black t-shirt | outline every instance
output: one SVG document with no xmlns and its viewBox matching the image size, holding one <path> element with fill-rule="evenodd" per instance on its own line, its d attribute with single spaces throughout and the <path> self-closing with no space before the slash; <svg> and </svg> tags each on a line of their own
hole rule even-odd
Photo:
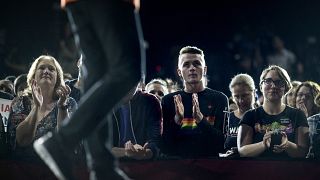
<svg viewBox="0 0 320 180">
<path fill-rule="evenodd" d="M 289 141 L 296 143 L 295 138 L 296 132 L 296 128 L 301 127 L 308 127 L 307 119 L 304 113 L 300 110 L 287 106 L 286 107 L 283 112 L 277 115 L 269 115 L 264 111 L 263 107 L 259 107 L 256 109 L 248 111 L 244 116 L 240 122 L 240 125 L 245 124 L 249 126 L 253 129 L 253 143 L 257 143 L 262 141 L 266 130 L 274 130 L 275 128 L 286 133 Z M 270 150 L 264 152 L 261 156 L 274 157 L 288 157 L 285 152 L 278 154 L 274 153 Z"/>
<path fill-rule="evenodd" d="M 192 93 L 181 91 L 169 94 L 163 97 L 162 101 L 163 117 L 163 141 L 164 143 L 163 150 L 165 154 L 184 157 L 201 157 L 216 156 L 223 150 L 224 138 L 223 134 L 224 112 L 228 106 L 228 102 L 227 98 L 223 93 L 207 88 L 204 90 L 198 93 L 197 92 L 200 110 L 204 117 L 204 118 L 200 123 L 196 123 L 192 113 Z M 175 112 L 174 95 L 178 94 L 180 94 L 182 98 L 182 102 L 184 106 L 184 118 L 181 125 L 177 125 L 174 121 Z"/>
<path fill-rule="evenodd" d="M 227 135 L 225 143 L 225 149 L 231 149 L 233 147 L 237 147 L 237 136 L 239 125 L 241 119 L 235 116 L 234 112 L 231 112 L 228 121 L 227 131 Z"/>
</svg>

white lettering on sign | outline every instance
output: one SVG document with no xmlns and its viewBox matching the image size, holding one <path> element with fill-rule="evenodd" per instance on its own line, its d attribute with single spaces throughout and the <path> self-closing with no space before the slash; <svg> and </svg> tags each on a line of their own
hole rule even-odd
<svg viewBox="0 0 320 180">
<path fill-rule="evenodd" d="M 7 125 L 10 112 L 10 108 L 12 100 L 11 100 L 0 98 L 0 111 L 2 118 L 3 123 L 5 128 L 5 132 L 7 132 Z"/>
</svg>

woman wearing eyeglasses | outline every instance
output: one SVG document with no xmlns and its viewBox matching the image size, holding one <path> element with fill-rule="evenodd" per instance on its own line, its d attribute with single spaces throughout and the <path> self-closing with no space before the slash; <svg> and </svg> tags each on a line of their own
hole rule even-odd
<svg viewBox="0 0 320 180">
<path fill-rule="evenodd" d="M 300 158 L 304 158 L 308 150 L 309 142 L 309 134 L 307 121 L 306 117 L 302 111 L 291 107 L 284 104 L 281 100 L 284 95 L 291 87 L 290 78 L 286 70 L 278 66 L 272 65 L 265 69 L 260 76 L 260 89 L 263 95 L 264 99 L 263 105 L 253 110 L 248 111 L 240 122 L 238 133 L 237 145 L 240 156 L 245 157 L 263 157 L 284 158 L 289 157 Z"/>
</svg>

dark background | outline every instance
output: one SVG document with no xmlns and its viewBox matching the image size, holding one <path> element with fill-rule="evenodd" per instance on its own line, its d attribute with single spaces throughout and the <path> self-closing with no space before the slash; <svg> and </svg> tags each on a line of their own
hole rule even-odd
<svg viewBox="0 0 320 180">
<path fill-rule="evenodd" d="M 297 60 L 303 63 L 305 67 L 303 74 L 291 74 L 292 79 L 303 80 L 312 80 L 319 83 L 319 68 L 320 50 L 319 46 L 320 28 L 320 3 L 316 1 L 262 0 L 252 1 L 246 0 L 238 1 L 234 0 L 212 1 L 199 0 L 195 1 L 177 0 L 141 0 L 140 14 L 147 47 L 147 82 L 155 77 L 170 78 L 178 81 L 176 74 L 176 67 L 179 48 L 188 45 L 196 46 L 204 50 L 208 68 L 209 82 L 209 87 L 222 91 L 229 95 L 228 84 L 232 76 L 241 72 L 246 72 L 253 76 L 257 84 L 261 70 L 268 64 L 263 64 L 257 68 L 245 69 L 240 66 L 245 57 L 251 57 L 251 64 L 255 61 L 254 55 L 255 49 L 259 48 L 264 58 L 270 51 L 270 38 L 274 35 L 280 36 L 284 41 L 287 48 L 296 54 Z M 41 54 L 48 54 L 58 57 L 61 50 L 59 43 L 65 38 L 64 31 L 64 26 L 67 21 L 64 13 L 59 7 L 59 1 L 52 0 L 36 2 L 8 2 L 1 4 L 0 15 L 0 79 L 4 78 L 9 75 L 18 75 L 22 73 L 26 73 L 32 61 Z M 69 62 L 74 68 L 71 72 L 76 78 L 76 67 L 75 60 Z M 67 60 L 57 58 L 61 63 Z"/>
</svg>

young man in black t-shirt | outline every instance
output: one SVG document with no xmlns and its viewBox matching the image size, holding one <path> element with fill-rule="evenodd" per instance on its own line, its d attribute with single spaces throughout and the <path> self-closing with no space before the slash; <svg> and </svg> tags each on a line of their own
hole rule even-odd
<svg viewBox="0 0 320 180">
<path fill-rule="evenodd" d="M 223 111 L 228 109 L 228 99 L 223 93 L 207 88 L 205 78 L 207 70 L 205 63 L 203 51 L 196 47 L 187 46 L 181 49 L 180 52 L 177 72 L 183 81 L 184 89 L 164 96 L 162 100 L 163 116 L 163 152 L 169 156 L 190 157 L 201 157 L 218 156 L 218 153 L 223 150 L 224 138 L 223 133 L 224 113 Z"/>
</svg>

